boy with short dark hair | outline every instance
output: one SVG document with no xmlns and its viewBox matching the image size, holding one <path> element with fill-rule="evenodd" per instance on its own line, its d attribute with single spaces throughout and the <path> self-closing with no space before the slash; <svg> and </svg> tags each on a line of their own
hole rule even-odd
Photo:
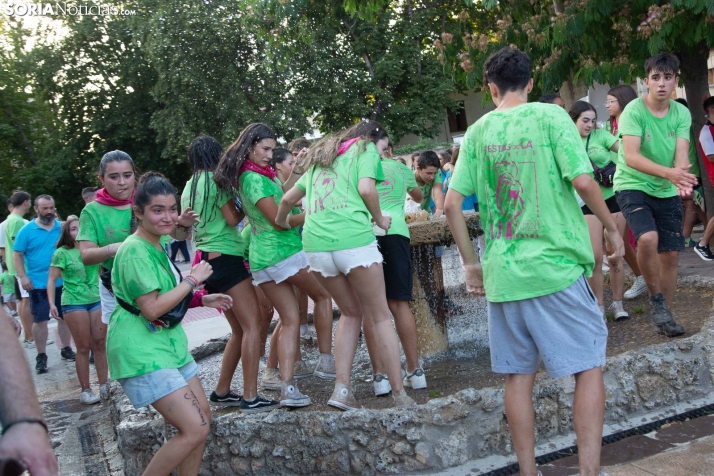
<svg viewBox="0 0 714 476">
<path fill-rule="evenodd" d="M 598 476 L 605 397 L 602 369 L 605 359 L 607 328 L 586 277 L 592 273 L 594 260 L 587 226 L 575 196 L 575 190 L 604 225 L 617 256 L 624 255 L 624 245 L 597 183 L 591 177 L 592 167 L 575 124 L 563 109 L 540 103 L 527 104 L 527 97 L 533 86 L 531 61 L 524 52 L 506 47 L 493 54 L 485 63 L 484 76 L 497 108 L 469 127 L 464 138 L 446 200 L 446 216 L 463 261 L 467 292 L 486 296 L 488 303 L 490 348 L 493 372 L 507 374 L 504 402 L 521 476 L 538 475 L 534 451 L 534 416 L 532 393 L 536 373 L 542 361 L 552 377 L 575 376 L 573 416 L 579 451 L 580 475 Z M 481 216 L 486 238 L 486 247 L 481 268 L 470 240 L 461 206 L 464 198 L 475 193 L 479 197 Z"/>
<path fill-rule="evenodd" d="M 420 153 L 417 160 L 414 176 L 418 185 L 422 192 L 423 197 L 420 208 L 431 213 L 431 203 L 434 202 L 434 216 L 438 217 L 443 215 L 444 195 L 441 185 L 442 181 L 439 156 L 432 150 L 428 150 Z"/>
<path fill-rule="evenodd" d="M 695 175 L 690 174 L 689 147 L 691 116 L 687 108 L 670 98 L 678 82 L 679 60 L 672 54 L 660 53 L 645 61 L 645 83 L 649 89 L 648 94 L 632 101 L 626 106 L 618 121 L 620 140 L 618 167 L 613 181 L 618 203 L 637 242 L 637 260 L 649 292 L 652 321 L 658 333 L 673 337 L 684 334 L 685 329 L 674 321 L 670 309 L 676 289 L 679 252 L 685 247 L 682 232 L 682 202 L 680 197 L 690 195 L 697 182 Z"/>
</svg>

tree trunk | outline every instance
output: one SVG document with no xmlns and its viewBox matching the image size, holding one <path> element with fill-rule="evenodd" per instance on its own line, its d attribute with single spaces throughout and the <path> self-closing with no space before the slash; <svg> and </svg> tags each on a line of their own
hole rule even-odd
<svg viewBox="0 0 714 476">
<path fill-rule="evenodd" d="M 690 48 L 684 48 L 678 53 L 681 63 L 681 71 L 684 81 L 686 96 L 692 118 L 692 124 L 694 131 L 694 139 L 698 140 L 700 131 L 706 122 L 703 113 L 702 105 L 705 98 L 709 97 L 707 62 L 709 55 L 709 48 L 704 40 Z M 714 190 L 704 162 L 706 159 L 698 154 L 706 207 L 707 216 L 711 218 L 714 214 Z"/>
<path fill-rule="evenodd" d="M 569 110 L 572 104 L 588 94 L 588 88 L 581 77 L 576 83 L 573 83 L 573 78 L 574 76 L 571 72 L 570 79 L 564 82 L 559 91 L 559 93 L 565 104 L 566 110 Z"/>
</svg>

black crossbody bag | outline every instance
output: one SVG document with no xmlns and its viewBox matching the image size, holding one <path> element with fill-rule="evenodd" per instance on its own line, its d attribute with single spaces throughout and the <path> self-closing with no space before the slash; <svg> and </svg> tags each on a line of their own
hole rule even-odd
<svg viewBox="0 0 714 476">
<path fill-rule="evenodd" d="M 151 322 L 155 327 L 165 327 L 170 329 L 176 327 L 184 318 L 189 308 L 194 294 L 190 292 L 172 309 L 165 314 Z M 117 296 L 115 296 L 117 303 L 125 310 L 137 316 L 141 316 L 141 311 L 128 303 Z M 181 283 L 183 279 L 183 276 L 178 268 L 170 259 L 167 254 L 167 258 L 176 271 L 179 277 L 177 285 Z M 174 278 L 173 273 L 169 271 Z"/>
<path fill-rule="evenodd" d="M 597 182 L 601 185 L 605 187 L 613 187 L 614 183 L 614 177 L 616 170 L 616 164 L 611 161 L 602 168 L 598 167 L 592 160 L 590 160 L 594 171 L 594 177 Z M 586 153 L 588 153 L 590 136 L 589 134 L 586 141 Z"/>
</svg>

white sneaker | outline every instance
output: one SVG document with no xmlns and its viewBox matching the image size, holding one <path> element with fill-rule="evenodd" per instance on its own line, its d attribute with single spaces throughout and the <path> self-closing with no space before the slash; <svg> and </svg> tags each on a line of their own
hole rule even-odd
<svg viewBox="0 0 714 476">
<path fill-rule="evenodd" d="M 610 305 L 609 309 L 614 313 L 614 317 L 615 321 L 624 319 L 629 318 L 629 314 L 624 310 L 621 301 L 615 301 Z"/>
<path fill-rule="evenodd" d="M 329 379 L 334 380 L 336 377 L 336 369 L 333 355 L 321 354 L 317 365 L 314 371 L 314 375 L 320 378 L 325 379 Z"/>
<path fill-rule="evenodd" d="M 303 407 L 310 405 L 311 401 L 309 397 L 302 394 L 293 380 L 292 382 L 281 382 L 281 392 L 280 405 L 286 407 L 290 407 L 294 408 Z"/>
<path fill-rule="evenodd" d="M 379 396 L 388 394 L 391 390 L 391 386 L 387 376 L 382 374 L 375 374 L 373 377 L 373 385 L 375 396 Z"/>
<path fill-rule="evenodd" d="M 624 293 L 624 299 L 633 299 L 641 295 L 647 291 L 647 287 L 643 276 L 638 276 L 633 284 L 631 288 Z"/>
<path fill-rule="evenodd" d="M 281 380 L 279 370 L 276 368 L 266 368 L 264 372 L 260 382 L 263 389 L 268 390 L 279 390 L 280 388 Z"/>
<path fill-rule="evenodd" d="M 26 348 L 36 348 L 36 345 L 34 341 L 23 340 L 25 341 L 23 341 L 25 349 Z M 48 339 L 46 343 L 48 345 L 50 345 L 54 343 L 54 340 L 52 339 Z"/>
<path fill-rule="evenodd" d="M 80 396 L 80 401 L 82 404 L 89 405 L 95 404 L 100 402 L 100 398 L 95 394 L 93 392 L 90 388 L 82 392 Z"/>
<path fill-rule="evenodd" d="M 103 402 L 108 402 L 109 400 L 109 393 L 108 386 L 105 382 L 105 384 L 100 385 L 100 400 Z"/>
<path fill-rule="evenodd" d="M 427 384 L 425 374 L 422 368 L 420 367 L 416 369 L 411 374 L 407 374 L 403 379 L 403 383 L 405 387 L 410 387 L 416 389 L 422 389 L 427 387 Z"/>
</svg>

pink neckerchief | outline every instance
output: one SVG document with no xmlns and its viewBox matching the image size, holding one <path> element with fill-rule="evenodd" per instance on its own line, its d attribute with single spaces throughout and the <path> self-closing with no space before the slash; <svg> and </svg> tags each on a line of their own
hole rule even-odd
<svg viewBox="0 0 714 476">
<path fill-rule="evenodd" d="M 612 122 L 612 132 L 611 130 L 612 135 L 616 136 L 618 131 L 618 126 L 617 119 L 613 118 L 611 122 Z"/>
<path fill-rule="evenodd" d="M 342 142 L 339 147 L 338 150 L 337 154 L 338 156 L 343 154 L 355 143 L 361 139 L 362 138 L 358 137 L 353 139 L 352 139 Z"/>
<path fill-rule="evenodd" d="M 273 166 L 268 165 L 264 168 L 261 167 L 250 161 L 246 159 L 243 163 L 238 172 L 238 176 L 247 171 L 255 172 L 259 174 L 263 175 L 273 180 L 277 173 L 272 167 Z"/>
<path fill-rule="evenodd" d="M 135 193 L 135 189 L 132 193 L 132 196 L 127 200 L 119 200 L 112 196 L 107 192 L 105 188 L 99 189 L 96 194 L 96 201 L 103 205 L 112 206 L 121 206 L 129 204 L 133 204 Z"/>
</svg>

